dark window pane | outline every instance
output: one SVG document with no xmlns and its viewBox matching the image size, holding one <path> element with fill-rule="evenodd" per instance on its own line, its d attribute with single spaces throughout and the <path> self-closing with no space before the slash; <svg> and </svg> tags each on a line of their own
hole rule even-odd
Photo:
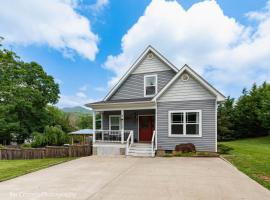
<svg viewBox="0 0 270 200">
<path fill-rule="evenodd" d="M 188 112 L 187 114 L 186 112 L 186 117 L 187 123 L 199 123 L 199 113 L 197 112 Z"/>
<path fill-rule="evenodd" d="M 189 135 L 198 135 L 199 133 L 199 125 L 197 124 L 186 124 L 186 134 Z"/>
<path fill-rule="evenodd" d="M 147 86 L 146 89 L 146 95 L 154 95 L 155 93 L 155 86 Z"/>
<path fill-rule="evenodd" d="M 183 125 L 181 124 L 172 124 L 171 127 L 171 134 L 180 135 L 184 134 L 183 133 Z"/>
<path fill-rule="evenodd" d="M 172 113 L 172 122 L 175 123 L 183 123 L 183 113 Z"/>
<path fill-rule="evenodd" d="M 120 130 L 120 126 L 115 126 L 111 125 L 111 130 Z"/>
<path fill-rule="evenodd" d="M 111 117 L 111 124 L 114 125 L 119 125 L 120 121 L 120 117 L 116 116 L 118 117 Z"/>
</svg>

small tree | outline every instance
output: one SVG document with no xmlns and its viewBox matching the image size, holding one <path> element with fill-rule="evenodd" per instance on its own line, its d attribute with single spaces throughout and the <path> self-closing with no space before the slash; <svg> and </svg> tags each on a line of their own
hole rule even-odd
<svg viewBox="0 0 270 200">
<path fill-rule="evenodd" d="M 218 119 L 217 123 L 218 129 L 218 140 L 231 140 L 236 138 L 234 128 L 234 99 L 229 97 L 228 97 L 224 103 L 219 104 L 218 109 Z"/>
</svg>

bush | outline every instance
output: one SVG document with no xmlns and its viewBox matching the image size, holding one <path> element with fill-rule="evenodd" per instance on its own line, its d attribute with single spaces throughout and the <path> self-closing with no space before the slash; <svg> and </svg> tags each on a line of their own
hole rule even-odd
<svg viewBox="0 0 270 200">
<path fill-rule="evenodd" d="M 31 145 L 33 147 L 42 147 L 47 145 L 56 146 L 60 146 L 64 144 L 69 142 L 69 135 L 62 131 L 61 126 L 46 126 L 43 134 L 39 133 L 33 133 L 33 141 Z"/>
<path fill-rule="evenodd" d="M 40 147 L 46 146 L 46 142 L 43 134 L 36 132 L 35 132 L 32 134 L 33 140 L 32 144 L 31 142 L 31 147 L 37 148 Z"/>
<path fill-rule="evenodd" d="M 175 151 L 178 152 L 187 153 L 192 152 L 196 152 L 196 149 L 194 144 L 190 143 L 186 143 L 184 144 L 179 144 L 175 146 Z"/>
<path fill-rule="evenodd" d="M 4 145 L 0 144 L 0 149 L 4 149 L 6 147 Z"/>
<path fill-rule="evenodd" d="M 232 150 L 234 149 L 223 144 L 218 144 L 218 153 L 223 154 L 229 154 L 231 150 Z"/>
</svg>

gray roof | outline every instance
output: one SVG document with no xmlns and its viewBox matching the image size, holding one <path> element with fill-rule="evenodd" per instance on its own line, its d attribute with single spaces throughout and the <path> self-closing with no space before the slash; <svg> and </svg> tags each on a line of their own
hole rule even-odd
<svg viewBox="0 0 270 200">
<path fill-rule="evenodd" d="M 91 135 L 95 132 L 91 129 L 83 129 L 69 133 L 71 135 L 86 135 L 87 134 Z"/>
<path fill-rule="evenodd" d="M 123 103 L 127 102 L 125 103 L 134 102 L 138 102 L 151 101 L 152 99 L 152 97 L 148 98 L 144 98 L 130 99 L 122 99 L 114 100 L 102 101 L 90 103 L 86 105 L 86 106 L 94 104 L 100 104 L 115 103 Z"/>
</svg>

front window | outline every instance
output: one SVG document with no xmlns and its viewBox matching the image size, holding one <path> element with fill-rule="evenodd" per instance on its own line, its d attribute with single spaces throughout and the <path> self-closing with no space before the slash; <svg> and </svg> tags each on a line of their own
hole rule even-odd
<svg viewBox="0 0 270 200">
<path fill-rule="evenodd" d="M 154 96 L 156 94 L 157 88 L 157 76 L 155 75 L 148 75 L 144 77 L 144 96 Z"/>
<path fill-rule="evenodd" d="M 194 110 L 189 111 L 169 111 L 169 135 L 172 136 L 185 136 L 189 137 L 190 136 L 201 136 L 201 111 L 199 110 Z"/>
<path fill-rule="evenodd" d="M 121 129 L 120 124 L 121 126 L 121 121 L 120 116 L 110 116 L 110 130 L 120 130 Z"/>
</svg>

